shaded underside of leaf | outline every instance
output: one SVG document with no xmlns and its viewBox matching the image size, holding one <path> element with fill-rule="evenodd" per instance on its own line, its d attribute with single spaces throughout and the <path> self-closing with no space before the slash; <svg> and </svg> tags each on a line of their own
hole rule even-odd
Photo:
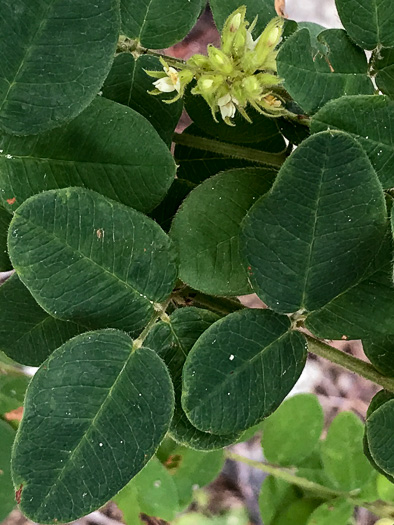
<svg viewBox="0 0 394 525">
<path fill-rule="evenodd" d="M 0 349 L 8 356 L 19 363 L 30 366 L 39 366 L 53 351 L 72 337 L 87 330 L 85 328 L 72 322 L 62 321 L 51 316 L 39 306 L 23 283 L 19 279 L 15 273 L 0 288 Z"/>
<path fill-rule="evenodd" d="M 192 347 L 205 330 L 220 318 L 211 311 L 192 307 L 178 309 L 172 313 L 168 322 L 160 322 L 155 325 L 144 342 L 145 346 L 154 349 L 164 361 L 169 369 L 173 381 L 175 393 L 175 410 L 170 429 L 171 436 L 179 443 L 198 450 L 212 450 L 222 448 L 236 442 L 240 434 L 221 436 L 200 431 L 190 423 L 181 406 L 182 382 L 182 369 L 187 356 Z"/>
<path fill-rule="evenodd" d="M 146 119 L 133 110 L 97 96 L 92 104 L 77 118 L 61 128 L 32 137 L 15 137 L 8 135 L 0 135 L 0 199 L 6 209 L 12 211 L 26 199 L 32 195 L 47 190 L 72 186 L 79 186 L 88 188 L 143 212 L 150 211 L 163 199 L 175 176 L 175 164 L 169 151 L 156 132 Z"/>
<path fill-rule="evenodd" d="M 8 229 L 11 218 L 9 214 L 5 209 L 0 206 L 0 270 L 1 272 L 10 270 L 12 267 L 8 256 L 7 243 L 7 239 Z"/>
<path fill-rule="evenodd" d="M 178 122 L 184 104 L 181 99 L 169 105 L 162 101 L 174 97 L 173 93 L 164 93 L 159 97 L 152 96 L 147 92 L 154 89 L 153 83 L 154 79 L 146 74 L 145 70 L 163 71 L 163 67 L 157 57 L 142 54 L 136 61 L 131 53 L 122 53 L 116 56 L 111 70 L 106 79 L 102 90 L 103 96 L 114 101 L 132 108 L 149 120 L 166 144 L 170 146 L 173 133 Z"/>
<path fill-rule="evenodd" d="M 115 330 L 104 330 L 80 335 L 58 348 L 42 366 L 34 377 L 27 391 L 24 416 L 18 432 L 13 452 L 12 467 L 15 487 L 22 485 L 21 510 L 34 521 L 41 523 L 68 522 L 88 513 L 102 505 L 113 496 L 135 475 L 140 471 L 154 453 L 168 429 L 173 409 L 173 391 L 169 375 L 163 363 L 152 350 L 141 348 L 132 353 L 132 340 L 125 334 Z"/>
<path fill-rule="evenodd" d="M 240 295 L 250 293 L 250 284 L 239 254 L 239 232 L 241 223 L 248 210 L 260 196 L 269 191 L 277 172 L 266 168 L 245 168 L 223 172 L 207 180 L 193 190 L 185 200 L 175 217 L 172 225 L 170 235 L 179 250 L 179 278 L 192 287 L 209 294 L 220 295 Z"/>
</svg>

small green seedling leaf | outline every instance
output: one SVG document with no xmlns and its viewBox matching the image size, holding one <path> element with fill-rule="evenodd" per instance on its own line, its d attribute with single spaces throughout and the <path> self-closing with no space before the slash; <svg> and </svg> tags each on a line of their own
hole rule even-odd
<svg viewBox="0 0 394 525">
<path fill-rule="evenodd" d="M 354 506 L 351 502 L 344 498 L 338 498 L 324 503 L 315 509 L 310 516 L 306 524 L 307 525 L 348 525 L 349 521 L 353 514 Z"/>
<path fill-rule="evenodd" d="M 271 463 L 286 466 L 290 466 L 297 465 L 310 455 L 318 442 L 324 425 L 324 416 L 322 408 L 316 397 L 311 394 L 299 394 L 287 400 L 265 421 L 263 430 L 262 443 L 265 458 Z"/>
<path fill-rule="evenodd" d="M 343 412 L 335 417 L 328 431 L 326 439 L 323 443 L 321 451 L 324 468 L 327 475 L 336 488 L 343 491 L 350 491 L 362 488 L 369 480 L 373 472 L 371 467 L 367 459 L 363 453 L 363 433 L 364 429 L 363 425 L 356 415 L 350 412 Z"/>
<path fill-rule="evenodd" d="M 155 456 L 149 462 L 122 490 L 114 499 L 115 502 L 122 512 L 127 525 L 135 525 L 138 521 L 133 522 L 130 518 L 138 518 L 139 513 L 142 513 L 169 521 L 174 519 L 178 508 L 178 496 L 176 486 L 171 475 Z"/>
</svg>

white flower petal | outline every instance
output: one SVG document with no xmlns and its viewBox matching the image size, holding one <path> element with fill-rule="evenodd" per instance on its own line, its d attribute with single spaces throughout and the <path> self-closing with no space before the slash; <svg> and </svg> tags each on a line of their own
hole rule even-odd
<svg viewBox="0 0 394 525">
<path fill-rule="evenodd" d="M 220 107 L 227 104 L 231 101 L 231 97 L 230 93 L 225 94 L 225 95 L 218 99 L 217 103 L 219 106 Z"/>
<path fill-rule="evenodd" d="M 175 87 L 172 81 L 169 77 L 164 77 L 153 82 L 154 86 L 162 92 L 172 92 L 176 90 L 176 85 Z"/>
</svg>

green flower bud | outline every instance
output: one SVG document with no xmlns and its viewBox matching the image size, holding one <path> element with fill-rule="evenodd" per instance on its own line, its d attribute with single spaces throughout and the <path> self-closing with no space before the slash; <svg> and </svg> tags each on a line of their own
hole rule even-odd
<svg viewBox="0 0 394 525">
<path fill-rule="evenodd" d="M 211 64 L 207 56 L 205 56 L 200 54 L 196 54 L 189 58 L 186 63 L 190 68 L 209 70 L 211 69 Z"/>
<path fill-rule="evenodd" d="M 260 96 L 262 91 L 260 83 L 257 75 L 253 75 L 247 77 L 243 79 L 242 84 L 243 87 L 246 94 L 248 98 L 255 98 Z"/>
<path fill-rule="evenodd" d="M 241 29 L 245 29 L 244 21 L 246 13 L 246 6 L 241 6 L 228 17 L 225 23 L 222 31 L 221 42 L 221 46 L 224 53 L 228 55 L 232 54 L 233 44 L 234 41 Z"/>
<path fill-rule="evenodd" d="M 256 77 L 260 86 L 265 86 L 263 87 L 270 86 L 274 86 L 280 84 L 282 81 L 282 79 L 275 75 L 268 73 L 260 73 L 254 76 Z"/>
<path fill-rule="evenodd" d="M 217 90 L 224 82 L 224 77 L 220 75 L 210 75 L 206 74 L 208 75 L 203 75 L 198 79 L 197 84 L 197 89 L 195 89 L 199 94 L 204 95 L 209 95 L 214 94 Z"/>
<path fill-rule="evenodd" d="M 282 36 L 284 22 L 282 18 L 277 17 L 271 20 L 262 33 L 257 43 L 254 51 L 255 53 L 255 59 L 256 69 L 261 68 L 264 64 L 269 54 L 273 51 L 280 41 Z"/>
<path fill-rule="evenodd" d="M 232 61 L 227 55 L 220 50 L 216 48 L 212 45 L 208 45 L 208 54 L 210 62 L 214 69 L 218 70 L 218 71 L 227 75 L 233 72 L 234 68 Z"/>
</svg>

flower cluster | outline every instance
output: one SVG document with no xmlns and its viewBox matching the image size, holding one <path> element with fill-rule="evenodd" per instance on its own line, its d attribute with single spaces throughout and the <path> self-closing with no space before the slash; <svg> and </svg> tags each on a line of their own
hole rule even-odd
<svg viewBox="0 0 394 525">
<path fill-rule="evenodd" d="M 283 102 L 274 88 L 283 81 L 276 74 L 277 47 L 282 37 L 284 19 L 278 17 L 272 20 L 257 39 L 253 40 L 253 31 L 257 21 L 257 16 L 251 25 L 245 19 L 247 7 L 241 6 L 229 16 L 224 25 L 221 37 L 221 50 L 209 44 L 206 56 L 198 54 L 191 57 L 180 71 L 169 66 L 162 57 L 163 71 L 145 71 L 151 76 L 157 79 L 154 83 L 155 89 L 149 93 L 156 95 L 166 92 L 176 92 L 176 97 L 165 102 L 170 103 L 182 97 L 186 87 L 194 78 L 197 84 L 191 89 L 192 94 L 201 95 L 209 105 L 214 119 L 217 123 L 216 114 L 219 109 L 224 122 L 233 126 L 232 120 L 237 110 L 247 121 L 252 122 L 246 111 L 248 103 L 260 113 L 273 117 L 285 114 Z"/>
</svg>

